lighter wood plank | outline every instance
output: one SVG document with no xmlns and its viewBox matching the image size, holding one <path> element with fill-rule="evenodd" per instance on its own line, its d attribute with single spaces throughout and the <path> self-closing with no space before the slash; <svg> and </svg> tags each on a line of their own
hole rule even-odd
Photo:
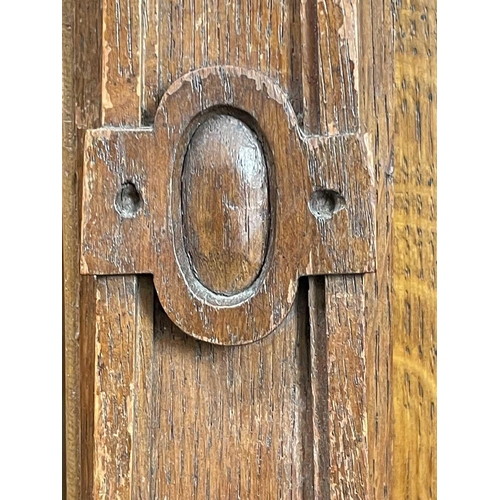
<svg viewBox="0 0 500 500">
<path fill-rule="evenodd" d="M 331 499 L 366 500 L 369 496 L 367 429 L 366 371 L 365 351 L 366 335 L 366 315 L 364 299 L 364 284 L 362 275 L 328 277 L 325 284 L 326 336 L 328 389 L 330 396 L 328 403 L 331 466 L 330 479 Z"/>
<path fill-rule="evenodd" d="M 134 417 L 134 361 L 136 338 L 136 278 L 124 277 L 103 277 L 97 279 L 96 288 L 95 334 L 94 417 L 94 481 L 93 494 L 94 498 L 113 498 L 117 500 L 132 499 L 132 448 L 134 441 L 133 425 Z"/>
<path fill-rule="evenodd" d="M 151 450 L 152 430 L 149 424 L 148 415 L 153 404 L 153 366 L 154 344 L 154 309 L 155 297 L 154 286 L 151 278 L 147 276 L 138 276 L 136 298 L 137 302 L 136 319 L 136 335 L 134 359 L 134 378 L 133 385 L 135 397 L 134 402 L 133 433 L 134 439 L 132 445 L 132 476 L 133 480 L 132 499 L 137 500 L 151 500 Z"/>
<path fill-rule="evenodd" d="M 396 3 L 395 108 L 396 150 L 394 231 L 395 235 L 393 288 L 394 332 L 394 449 L 393 500 L 437 499 L 436 481 L 436 166 L 436 2 L 432 0 L 404 1 Z"/>
</svg>

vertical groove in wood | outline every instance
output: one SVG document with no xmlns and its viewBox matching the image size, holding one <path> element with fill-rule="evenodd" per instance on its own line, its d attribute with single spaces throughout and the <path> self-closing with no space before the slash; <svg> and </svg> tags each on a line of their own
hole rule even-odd
<svg viewBox="0 0 500 500">
<path fill-rule="evenodd" d="M 319 133 L 320 127 L 319 78 L 318 51 L 318 45 L 317 32 L 318 28 L 317 9 L 317 2 L 314 0 L 301 0 L 300 11 L 302 20 L 301 29 L 301 37 L 300 41 L 302 49 L 302 78 L 303 100 L 303 125 L 306 132 L 313 133 Z"/>
<path fill-rule="evenodd" d="M 150 125 L 153 121 L 160 97 L 158 92 L 159 80 L 159 74 L 158 67 L 159 59 L 158 54 L 160 43 L 158 35 L 158 26 L 159 0 L 141 0 L 141 38 L 142 43 L 141 50 L 141 103 L 142 121 L 143 125 Z"/>
<path fill-rule="evenodd" d="M 302 11 L 302 0 L 290 0 L 289 14 L 288 16 L 290 24 L 290 84 L 288 88 L 288 95 L 291 104 L 298 118 L 299 124 L 302 124 L 304 114 L 303 81 L 303 73 L 302 34 L 304 18 Z"/>
<path fill-rule="evenodd" d="M 80 369 L 81 395 L 81 467 L 82 473 L 81 490 L 77 497 L 83 499 L 92 498 L 94 481 L 94 408 L 95 368 L 95 329 L 96 307 L 95 299 L 96 291 L 96 277 L 86 276 L 81 279 L 81 313 L 80 320 L 81 324 L 80 347 L 81 356 Z"/>
<path fill-rule="evenodd" d="M 321 276 L 309 278 L 309 297 L 310 345 L 311 372 L 310 377 L 312 406 L 311 415 L 313 434 L 313 452 L 314 486 L 315 498 L 320 498 L 326 500 L 330 499 L 330 477 L 331 465 L 330 454 L 331 440 L 329 420 L 330 404 L 330 392 L 328 372 L 328 356 L 325 297 L 325 278 Z"/>
<path fill-rule="evenodd" d="M 154 396 L 152 392 L 154 336 L 154 306 L 155 294 L 151 276 L 140 276 L 138 279 L 136 299 L 136 321 L 135 326 L 136 330 L 135 349 L 133 366 L 134 372 L 134 404 L 132 458 L 132 500 L 151 500 L 151 450 L 152 438 L 149 417 Z"/>
<path fill-rule="evenodd" d="M 436 2 L 432 0 L 400 1 L 395 2 L 395 112 L 396 154 L 394 220 L 395 242 L 393 282 L 394 338 L 394 449 L 393 500 L 437 499 L 436 482 L 436 259 L 436 44 Z"/>
<path fill-rule="evenodd" d="M 325 288 L 325 277 L 320 276 L 308 278 L 308 296 L 309 306 L 310 350 L 311 420 L 313 432 L 313 471 L 314 497 L 330 500 L 330 473 L 331 469 L 330 454 L 330 431 L 328 415 L 329 407 L 329 389 L 327 367 Z M 317 2 L 313 0 L 301 0 L 300 10 L 302 19 L 300 45 L 301 45 L 303 118 L 302 123 L 305 131 L 311 134 L 319 134 L 320 130 L 318 36 Z"/>
</svg>

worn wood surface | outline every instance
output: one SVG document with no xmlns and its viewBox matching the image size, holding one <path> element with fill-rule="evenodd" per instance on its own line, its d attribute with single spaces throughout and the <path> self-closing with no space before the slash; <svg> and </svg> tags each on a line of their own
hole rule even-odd
<svg viewBox="0 0 500 500">
<path fill-rule="evenodd" d="M 75 78 L 73 62 L 74 56 L 74 46 L 73 39 L 75 26 L 74 19 L 74 4 L 68 1 L 63 3 L 62 19 L 63 63 L 63 106 L 62 123 L 63 141 L 62 146 L 63 170 L 62 174 L 63 202 L 63 317 L 64 330 L 63 332 L 64 358 L 63 362 L 64 378 L 63 424 L 64 428 L 64 458 L 65 492 L 68 498 L 77 498 L 80 490 L 80 450 L 79 349 L 78 337 L 79 333 L 79 288 L 80 284 L 79 265 L 79 212 L 78 208 L 79 188 L 77 168 L 75 109 Z"/>
<path fill-rule="evenodd" d="M 153 392 L 155 396 L 150 415 L 153 437 L 151 446 L 152 458 L 152 498 L 228 499 L 233 498 L 314 498 L 311 465 L 311 436 L 308 418 L 309 402 L 307 337 L 303 334 L 306 328 L 306 296 L 303 288 L 298 295 L 291 314 L 286 318 L 277 335 L 247 346 L 230 347 L 218 346 L 195 340 L 180 331 L 168 318 L 159 306 L 156 312 L 156 326 Z"/>
<path fill-rule="evenodd" d="M 436 60 L 436 2 L 432 0 L 406 1 L 396 2 L 395 19 L 396 36 L 395 47 L 395 176 L 394 229 L 395 238 L 393 280 L 394 382 L 394 440 L 393 499 L 437 499 L 436 482 L 436 420 L 437 416 L 436 397 L 436 258 Z"/>
<path fill-rule="evenodd" d="M 314 452 L 316 497 L 327 499 L 365 499 L 370 493 L 371 478 L 368 465 L 367 388 L 365 353 L 366 336 L 365 289 L 362 277 L 339 277 L 327 276 L 310 279 L 311 381 L 313 406 Z M 348 133 L 359 132 L 359 42 L 357 31 L 360 22 L 356 4 L 344 2 L 321 3 L 303 2 L 303 12 L 307 17 L 302 21 L 310 27 L 304 29 L 303 57 L 306 61 L 303 74 L 304 96 L 304 128 L 316 134 Z M 370 152 L 373 147 L 368 133 L 366 139 Z"/>
<path fill-rule="evenodd" d="M 82 360 L 82 403 L 85 410 L 83 422 L 84 493 L 83 498 L 149 498 L 150 450 L 148 437 L 151 430 L 144 416 L 148 414 L 152 399 L 151 390 L 152 385 L 151 368 L 153 329 L 153 288 L 149 278 L 123 277 L 96 277 L 90 289 L 85 290 L 88 298 L 82 325 L 84 352 L 85 356 Z"/>
<path fill-rule="evenodd" d="M 360 121 L 362 129 L 369 131 L 369 148 L 372 153 L 376 188 L 376 222 L 377 272 L 366 274 L 364 278 L 367 325 L 366 347 L 367 419 L 369 481 L 368 492 L 375 500 L 391 498 L 392 448 L 392 336 L 393 328 L 391 290 L 393 243 L 393 233 L 392 229 L 394 153 L 393 138 L 394 133 L 393 118 L 393 60 L 394 56 L 393 39 L 393 3 L 363 0 L 359 4 L 360 40 L 359 89 Z"/>
<path fill-rule="evenodd" d="M 256 134 L 242 121 L 236 117 L 225 114 L 216 114 L 202 123 L 193 134 L 185 157 L 181 184 L 182 198 L 183 230 L 187 255 L 195 277 L 207 288 L 214 292 L 225 295 L 232 295 L 245 290 L 255 282 L 263 266 L 268 249 L 271 220 L 267 166 L 263 150 Z"/>
<path fill-rule="evenodd" d="M 374 270 L 374 234 L 372 178 L 364 136 L 352 133 L 320 136 L 303 134 L 284 91 L 262 73 L 231 66 L 217 66 L 192 71 L 174 82 L 162 98 L 152 128 L 134 129 L 101 128 L 87 132 L 84 166 L 82 220 L 82 272 L 93 274 L 152 274 L 161 305 L 180 329 L 197 338 L 225 345 L 249 343 L 265 337 L 283 321 L 294 300 L 299 275 L 361 273 Z M 270 231 L 258 279 L 239 293 L 218 293 L 206 287 L 196 275 L 192 253 L 192 242 L 216 237 L 215 211 L 195 235 L 186 224 L 186 213 L 193 219 L 193 209 L 205 215 L 207 206 L 195 203 L 201 192 L 193 191 L 185 176 L 186 168 L 185 154 L 201 132 L 210 132 L 204 124 L 225 109 L 254 129 L 269 164 L 267 189 L 258 188 L 263 198 L 268 194 Z M 207 185 L 220 194 L 224 210 L 232 212 L 230 171 L 226 170 L 223 185 Z M 204 152 L 209 163 L 219 160 L 212 149 Z M 243 220 L 241 237 L 245 237 L 248 220 Z M 247 155 L 242 159 L 246 168 L 252 168 Z M 262 213 L 252 222 L 262 224 Z M 184 204 L 188 197 L 192 209 Z M 204 182 L 211 179 L 208 171 Z"/>
<path fill-rule="evenodd" d="M 67 498 L 239 498 L 404 499 L 435 498 L 434 305 L 433 245 L 435 234 L 433 203 L 434 156 L 435 76 L 431 69 L 435 46 L 433 9 L 424 0 L 417 6 L 397 3 L 295 0 L 277 3 L 203 0 L 146 1 L 105 0 L 101 9 L 95 0 L 66 0 L 65 95 L 65 299 Z M 162 95 L 175 80 L 193 69 L 225 63 L 263 72 L 283 88 L 305 134 L 364 134 L 375 184 L 377 272 L 361 275 L 301 279 L 297 294 L 283 323 L 269 337 L 246 346 L 213 346 L 185 335 L 166 315 L 153 291 L 151 277 L 85 277 L 79 302 L 79 280 L 77 272 L 78 214 L 76 207 L 82 167 L 84 130 L 105 125 L 132 127 L 151 126 Z M 396 173 L 396 245 L 392 253 L 394 168 Z M 315 210 L 329 209 L 342 200 L 326 197 L 318 200 Z M 392 28 L 396 19 L 396 75 L 394 80 Z M 394 339 L 394 375 L 392 379 L 392 334 Z M 247 280 L 257 272 L 258 257 Z M 394 396 L 394 439 L 391 425 Z M 391 99 L 395 80 L 396 102 Z"/>
</svg>

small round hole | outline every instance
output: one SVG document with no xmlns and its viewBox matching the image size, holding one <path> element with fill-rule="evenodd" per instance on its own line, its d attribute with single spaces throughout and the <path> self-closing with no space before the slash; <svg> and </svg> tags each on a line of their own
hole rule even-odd
<svg viewBox="0 0 500 500">
<path fill-rule="evenodd" d="M 116 197 L 115 203 L 115 207 L 119 214 L 124 218 L 132 218 L 136 216 L 143 204 L 142 199 L 135 185 L 130 182 L 125 182 L 122 186 Z"/>
<path fill-rule="evenodd" d="M 309 208 L 311 212 L 317 219 L 328 220 L 332 218 L 335 213 L 346 207 L 345 199 L 337 192 L 333 190 L 323 189 L 318 189 L 312 193 L 309 203 Z"/>
</svg>

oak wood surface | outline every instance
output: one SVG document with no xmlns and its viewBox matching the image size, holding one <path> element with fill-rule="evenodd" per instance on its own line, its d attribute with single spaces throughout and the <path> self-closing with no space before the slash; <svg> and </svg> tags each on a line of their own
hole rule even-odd
<svg viewBox="0 0 500 500">
<path fill-rule="evenodd" d="M 370 490 L 368 451 L 365 352 L 365 291 L 361 276 L 337 277 L 327 276 L 312 278 L 310 282 L 311 361 L 312 365 L 311 382 L 314 411 L 313 424 L 315 440 L 315 497 L 327 499 L 365 499 Z M 359 19 L 354 5 L 342 2 L 322 3 L 307 2 L 303 9 L 308 16 L 303 22 L 312 24 L 313 28 L 303 31 L 309 38 L 304 41 L 303 57 L 310 75 L 303 75 L 304 94 L 306 99 L 304 110 L 304 126 L 313 133 L 320 134 L 359 132 L 359 74 L 357 26 Z"/>
<path fill-rule="evenodd" d="M 227 345 L 248 343 L 263 338 L 282 322 L 295 297 L 298 277 L 302 275 L 361 273 L 374 270 L 373 177 L 364 135 L 353 133 L 330 136 L 304 135 L 283 91 L 264 74 L 231 66 L 217 66 L 193 71 L 175 81 L 162 98 L 152 128 L 135 129 L 103 128 L 87 131 L 83 186 L 82 223 L 82 272 L 97 274 L 125 274 L 152 273 L 159 299 L 166 312 L 183 331 L 200 339 Z M 209 132 L 203 125 L 210 116 L 216 116 L 228 106 L 257 131 L 270 166 L 268 170 L 270 230 L 266 254 L 258 280 L 238 294 L 221 294 L 208 290 L 195 275 L 190 242 L 207 238 L 216 226 L 202 225 L 198 234 L 186 233 L 186 197 L 193 200 L 191 206 L 204 214 L 205 207 L 194 203 L 200 193 L 191 191 L 183 179 L 185 150 L 200 129 Z M 220 190 L 228 196 L 231 177 L 227 170 Z M 223 199 L 225 210 L 234 210 L 229 198 Z"/>
<path fill-rule="evenodd" d="M 436 2 L 432 0 L 404 1 L 396 3 L 395 18 L 395 136 L 395 170 L 393 299 L 394 375 L 394 441 L 393 498 L 405 500 L 437 498 L 436 483 L 436 421 L 437 417 L 436 394 L 436 357 L 437 353 L 436 322 L 436 216 L 436 60 Z"/>
<path fill-rule="evenodd" d="M 432 2 L 333 1 L 291 0 L 280 2 L 193 0 L 155 1 L 102 0 L 102 12 L 98 0 L 65 0 L 64 7 L 64 191 L 65 357 L 67 498 L 235 498 L 408 499 L 435 498 L 435 155 L 435 11 Z M 192 69 L 226 63 L 260 71 L 278 82 L 286 92 L 303 129 L 312 134 L 365 133 L 376 185 L 377 271 L 363 275 L 316 277 L 300 281 L 296 298 L 284 322 L 269 337 L 247 346 L 214 346 L 191 338 L 174 325 L 161 308 L 150 277 L 83 277 L 81 289 L 78 268 L 78 203 L 85 130 L 103 125 L 151 126 L 160 98 L 174 80 Z M 394 57 L 393 27 L 396 33 Z"/>
<path fill-rule="evenodd" d="M 389 5 L 385 2 L 363 1 L 359 3 L 360 40 L 359 97 L 361 127 L 370 132 L 369 141 L 373 157 L 376 192 L 376 223 L 377 273 L 365 274 L 366 333 L 367 426 L 369 473 L 370 480 L 369 493 L 373 499 L 398 499 L 391 496 L 392 452 L 392 334 L 393 326 L 391 304 L 393 237 L 392 225 L 394 156 L 393 139 L 393 62 L 394 57 L 393 38 L 393 4 Z"/>
<path fill-rule="evenodd" d="M 205 120 L 195 131 L 190 141 L 184 161 L 182 177 L 182 208 L 185 246 L 194 275 L 204 286 L 214 292 L 226 295 L 233 295 L 246 289 L 253 284 L 262 269 L 268 248 L 271 213 L 269 203 L 268 172 L 264 152 L 256 134 L 240 119 L 226 114 L 219 114 Z"/>
<path fill-rule="evenodd" d="M 74 28 L 74 4 L 70 2 L 63 2 L 62 21 L 63 61 L 63 93 L 62 124 L 63 140 L 62 144 L 63 230 L 63 342 L 64 398 L 63 402 L 64 450 L 64 492 L 68 498 L 78 498 L 80 493 L 80 447 L 79 348 L 78 336 L 79 328 L 79 288 L 80 284 L 79 265 L 79 221 L 78 212 L 79 186 L 77 173 L 75 107 L 75 85 L 73 64 L 74 52 L 73 34 Z"/>
</svg>

